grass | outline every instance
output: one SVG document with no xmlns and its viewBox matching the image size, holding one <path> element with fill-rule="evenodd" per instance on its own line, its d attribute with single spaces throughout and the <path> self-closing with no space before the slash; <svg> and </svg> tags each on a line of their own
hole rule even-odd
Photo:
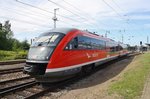
<svg viewBox="0 0 150 99">
<path fill-rule="evenodd" d="M 27 55 L 27 51 L 6 51 L 0 50 L 0 61 L 12 60 L 19 59 L 25 59 Z"/>
<path fill-rule="evenodd" d="M 135 64 L 130 64 L 130 66 L 134 67 L 130 69 L 123 74 L 120 81 L 118 81 L 114 82 L 111 86 L 110 84 L 109 90 L 108 90 L 110 94 L 115 94 L 113 93 L 121 95 L 124 99 L 136 99 L 140 96 L 141 96 L 144 86 L 146 79 L 150 73 L 150 53 L 145 53 L 147 54 L 140 55 L 135 61 L 134 60 Z"/>
</svg>

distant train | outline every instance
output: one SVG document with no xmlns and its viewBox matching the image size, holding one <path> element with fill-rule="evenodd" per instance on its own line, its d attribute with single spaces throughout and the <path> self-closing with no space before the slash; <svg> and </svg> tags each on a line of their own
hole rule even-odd
<svg viewBox="0 0 150 99">
<path fill-rule="evenodd" d="M 127 45 L 120 43 L 116 42 L 113 40 L 106 38 L 103 37 L 96 34 L 91 33 L 87 31 L 82 31 L 77 29 L 69 28 L 59 28 L 57 29 L 53 29 L 48 32 L 41 34 L 31 46 L 29 50 L 26 62 L 26 64 L 24 67 L 24 73 L 26 73 L 34 77 L 35 77 L 38 82 L 54 82 L 63 80 L 72 76 L 80 72 L 87 72 L 91 70 L 95 67 L 103 63 L 117 58 L 120 56 L 126 55 L 129 53 L 127 49 Z"/>
</svg>

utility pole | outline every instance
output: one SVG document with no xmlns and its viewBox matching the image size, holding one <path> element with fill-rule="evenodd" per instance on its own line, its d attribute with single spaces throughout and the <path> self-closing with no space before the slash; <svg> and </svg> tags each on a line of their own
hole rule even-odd
<svg viewBox="0 0 150 99">
<path fill-rule="evenodd" d="M 149 36 L 147 36 L 147 44 L 149 44 Z"/>
<path fill-rule="evenodd" d="M 56 21 L 58 21 L 57 17 L 56 16 L 56 11 L 60 9 L 59 8 L 55 8 L 54 11 L 54 17 L 52 18 L 54 21 L 54 30 L 56 27 Z"/>
<path fill-rule="evenodd" d="M 119 41 L 123 43 L 123 34 L 121 34 L 121 31 L 120 29 L 119 31 L 121 35 L 121 40 Z"/>
<path fill-rule="evenodd" d="M 122 35 L 122 44 L 123 42 L 124 39 L 123 34 Z"/>
<path fill-rule="evenodd" d="M 110 31 L 106 31 L 105 36 L 107 39 L 107 33 L 111 34 L 110 33 Z"/>
<path fill-rule="evenodd" d="M 148 50 L 150 50 L 149 40 L 149 36 L 147 36 L 147 44 L 148 48 L 147 46 Z"/>
<path fill-rule="evenodd" d="M 121 34 L 122 31 L 120 29 L 119 31 L 121 35 L 121 41 L 123 44 L 124 40 L 124 36 L 122 32 Z M 123 31 L 125 34 L 125 29 Z"/>
</svg>

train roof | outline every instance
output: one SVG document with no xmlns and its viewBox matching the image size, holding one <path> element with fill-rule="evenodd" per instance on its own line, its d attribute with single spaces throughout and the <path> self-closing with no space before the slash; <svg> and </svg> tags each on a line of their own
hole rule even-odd
<svg viewBox="0 0 150 99">
<path fill-rule="evenodd" d="M 59 32 L 65 34 L 66 34 L 71 31 L 74 30 L 78 30 L 80 29 L 72 28 L 55 28 L 57 29 L 52 29 L 47 32 Z M 120 44 L 120 43 L 108 38 L 106 38 L 100 35 L 92 33 L 88 31 L 83 31 L 84 32 L 88 32 L 86 33 L 92 34 L 106 41 Z M 83 30 L 79 30 L 81 31 Z"/>
<path fill-rule="evenodd" d="M 71 31 L 77 29 L 75 28 L 55 28 L 57 29 L 52 29 L 49 31 L 47 32 L 60 32 L 61 33 L 66 34 Z"/>
</svg>

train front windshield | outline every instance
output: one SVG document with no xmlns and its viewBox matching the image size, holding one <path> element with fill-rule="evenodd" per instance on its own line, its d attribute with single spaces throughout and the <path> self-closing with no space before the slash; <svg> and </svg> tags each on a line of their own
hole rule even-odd
<svg viewBox="0 0 150 99">
<path fill-rule="evenodd" d="M 64 37 L 64 34 L 55 32 L 54 33 L 52 32 L 48 32 L 50 33 L 45 33 L 39 36 L 31 46 L 29 50 L 28 56 L 27 59 L 30 60 L 41 60 L 39 61 L 45 60 L 49 60 L 50 57 L 55 48 L 58 44 L 60 40 Z"/>
</svg>

